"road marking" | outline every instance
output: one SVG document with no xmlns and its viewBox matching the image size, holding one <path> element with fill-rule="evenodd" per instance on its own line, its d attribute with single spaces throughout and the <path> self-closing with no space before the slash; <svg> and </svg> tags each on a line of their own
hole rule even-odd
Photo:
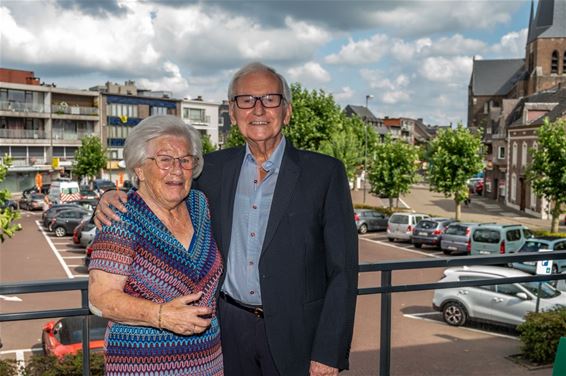
<svg viewBox="0 0 566 376">
<path fill-rule="evenodd" d="M 41 224 L 40 221 L 36 221 L 36 223 L 39 229 L 42 233 L 46 239 L 51 249 L 60 263 L 63 268 L 69 279 L 73 279 L 75 277 L 67 266 L 62 257 L 49 237 L 48 237 Z"/>
<path fill-rule="evenodd" d="M 67 259 L 84 259 L 85 256 L 65 256 L 62 258 Z"/>
<path fill-rule="evenodd" d="M 422 255 L 429 257 L 436 258 L 441 258 L 441 256 L 420 251 L 413 250 L 406 248 L 398 246 L 389 242 L 380 241 L 366 238 L 359 238 L 361 239 L 372 242 L 378 244 L 384 245 L 396 248 L 409 252 Z"/>
<path fill-rule="evenodd" d="M 20 351 L 16 352 L 16 361 L 17 365 L 18 373 L 19 376 L 23 376 L 23 371 L 25 368 L 25 362 L 24 353 L 23 351 Z"/>
<path fill-rule="evenodd" d="M 424 317 L 426 316 L 437 315 L 441 313 L 433 311 L 434 312 L 419 313 L 413 314 L 403 314 L 404 317 L 416 319 L 426 321 L 432 322 L 437 324 L 441 324 L 448 325 L 443 322 L 445 321 L 440 321 Z M 510 339 L 519 341 L 518 337 L 491 332 L 468 327 L 464 326 L 459 326 L 458 328 L 465 330 L 493 336 L 497 337 Z"/>
<path fill-rule="evenodd" d="M 29 352 L 42 352 L 44 351 L 40 348 L 37 348 L 33 349 L 29 348 L 31 349 L 20 349 L 12 350 L 0 351 L 0 355 L 6 355 L 22 353 Z"/>
<path fill-rule="evenodd" d="M 14 301 L 21 302 L 22 300 L 21 298 L 14 296 L 8 296 L 0 295 L 0 299 L 7 301 Z"/>
</svg>

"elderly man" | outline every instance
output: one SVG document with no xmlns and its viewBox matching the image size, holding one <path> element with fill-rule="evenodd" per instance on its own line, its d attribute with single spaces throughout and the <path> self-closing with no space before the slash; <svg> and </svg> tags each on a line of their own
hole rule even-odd
<svg viewBox="0 0 566 376">
<path fill-rule="evenodd" d="M 209 199 L 214 233 L 225 263 L 225 274 L 219 299 L 219 314 L 226 376 L 237 375 L 337 375 L 339 370 L 348 368 L 357 292 L 357 238 L 348 183 L 343 165 L 336 159 L 316 153 L 298 150 L 282 135 L 282 128 L 289 123 L 292 113 L 291 94 L 286 80 L 273 69 L 259 63 L 252 63 L 239 70 L 234 76 L 228 90 L 230 103 L 229 112 L 232 123 L 237 125 L 246 142 L 245 147 L 222 150 L 206 155 L 204 170 L 194 186 L 203 191 Z M 104 223 L 108 221 L 103 213 L 112 218 L 117 218 L 105 204 L 110 201 L 105 195 L 97 215 Z M 115 192 L 112 202 L 118 209 L 122 208 Z"/>
</svg>

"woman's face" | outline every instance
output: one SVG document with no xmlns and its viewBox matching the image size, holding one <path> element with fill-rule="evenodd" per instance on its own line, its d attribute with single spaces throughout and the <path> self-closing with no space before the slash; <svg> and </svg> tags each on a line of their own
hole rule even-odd
<svg viewBox="0 0 566 376">
<path fill-rule="evenodd" d="M 190 145 L 182 138 L 175 136 L 165 135 L 154 139 L 149 142 L 147 149 L 147 154 L 148 158 L 135 171 L 139 179 L 139 190 L 142 195 L 146 195 L 156 203 L 167 209 L 173 208 L 185 199 L 189 192 L 192 180 L 192 170 L 186 170 L 181 167 L 179 160 L 175 160 L 172 166 L 167 170 L 160 169 L 152 158 L 158 156 L 166 155 L 175 158 L 183 157 L 191 155 Z"/>
</svg>

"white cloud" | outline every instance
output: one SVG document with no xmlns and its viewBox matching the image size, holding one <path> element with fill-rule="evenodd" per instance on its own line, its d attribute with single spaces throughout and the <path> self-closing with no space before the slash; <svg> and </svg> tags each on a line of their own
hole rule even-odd
<svg viewBox="0 0 566 376">
<path fill-rule="evenodd" d="M 167 60 L 163 65 L 162 69 L 163 73 L 163 76 L 156 80 L 145 79 L 145 78 L 139 80 L 140 87 L 158 91 L 170 91 L 178 93 L 187 91 L 189 87 L 187 80 L 182 75 L 178 66 Z"/>
<path fill-rule="evenodd" d="M 290 79 L 295 82 L 322 83 L 330 81 L 330 76 L 328 72 L 321 66 L 317 63 L 313 62 L 309 62 L 304 65 L 296 67 L 291 68 L 287 71 Z"/>
<path fill-rule="evenodd" d="M 487 46 L 484 42 L 474 39 L 466 38 L 459 34 L 454 34 L 453 36 L 440 38 L 432 44 L 431 43 L 430 53 L 440 55 L 451 55 L 455 56 L 459 55 L 468 54 L 483 50 Z"/>
<path fill-rule="evenodd" d="M 331 54 L 325 57 L 325 62 L 332 64 L 365 64 L 378 62 L 388 51 L 388 39 L 387 35 L 377 34 L 370 38 L 361 40 L 357 42 L 350 38 L 349 42 L 341 48 L 340 52 L 336 54 Z"/>
<path fill-rule="evenodd" d="M 408 102 L 410 99 L 410 95 L 408 92 L 404 91 L 389 91 L 380 95 L 382 102 L 386 103 L 387 104 L 394 104 L 402 102 Z"/>
<path fill-rule="evenodd" d="M 425 59 L 420 67 L 419 72 L 422 76 L 428 80 L 445 83 L 457 82 L 461 83 L 468 79 L 471 73 L 473 61 L 472 57 L 464 56 L 457 56 L 455 57 L 430 57 Z"/>
<path fill-rule="evenodd" d="M 378 70 L 362 69 L 359 74 L 368 82 L 370 87 L 373 88 L 378 89 L 395 90 L 406 87 L 410 84 L 410 80 L 407 75 L 401 74 L 396 77 L 392 79 L 388 78 L 386 73 Z"/>
<path fill-rule="evenodd" d="M 349 99 L 353 98 L 354 94 L 354 90 L 348 86 L 346 86 L 339 89 L 341 90 L 332 94 L 334 98 L 338 101 L 348 100 Z"/>
<path fill-rule="evenodd" d="M 525 48 L 527 39 L 528 29 L 524 28 L 518 32 L 511 32 L 504 35 L 497 44 L 493 45 L 490 50 L 495 53 L 497 57 L 502 58 L 521 58 L 525 56 Z"/>
</svg>

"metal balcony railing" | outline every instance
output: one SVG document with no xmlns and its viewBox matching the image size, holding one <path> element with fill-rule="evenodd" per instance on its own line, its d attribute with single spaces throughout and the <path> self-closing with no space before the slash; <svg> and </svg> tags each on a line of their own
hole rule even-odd
<svg viewBox="0 0 566 376">
<path fill-rule="evenodd" d="M 74 115 L 78 115 L 97 116 L 99 113 L 99 109 L 96 107 L 89 107 L 70 105 L 52 105 L 51 108 L 52 113 L 57 114 Z"/>
<path fill-rule="evenodd" d="M 546 252 L 506 255 L 453 257 L 447 258 L 390 261 L 371 264 L 359 264 L 359 272 L 381 272 L 381 287 L 358 288 L 358 295 L 381 294 L 381 318 L 379 376 L 390 376 L 391 332 L 392 312 L 391 297 L 392 293 L 463 287 L 493 285 L 522 282 L 536 282 L 556 280 L 566 280 L 566 274 L 531 276 L 450 282 L 438 282 L 407 285 L 392 285 L 392 271 L 434 268 L 445 268 L 458 266 L 504 264 L 515 262 L 547 260 L 566 260 L 566 251 Z M 52 280 L 45 281 L 6 283 L 0 283 L 0 295 L 10 295 L 31 293 L 73 291 L 79 290 L 81 294 L 81 306 L 76 308 L 27 312 L 0 313 L 0 322 L 76 316 L 83 316 L 82 344 L 83 348 L 83 375 L 88 376 L 90 365 L 89 360 L 90 350 L 88 345 L 90 341 L 89 336 L 88 280 Z"/>
<path fill-rule="evenodd" d="M 13 139 L 46 139 L 47 137 L 46 132 L 43 130 L 16 129 L 0 129 L 0 138 Z"/>
</svg>

